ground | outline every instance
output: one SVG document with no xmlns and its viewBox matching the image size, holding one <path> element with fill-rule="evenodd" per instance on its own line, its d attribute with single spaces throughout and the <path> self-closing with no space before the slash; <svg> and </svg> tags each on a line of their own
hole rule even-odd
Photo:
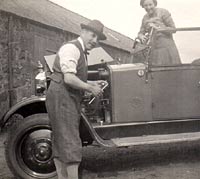
<svg viewBox="0 0 200 179">
<path fill-rule="evenodd" d="M 96 146 L 91 146 L 83 149 L 83 160 L 82 165 L 83 171 L 82 173 L 83 179 L 149 179 L 200 179 L 200 141 L 198 142 L 192 142 L 173 144 L 168 145 L 146 146 L 130 148 L 110 149 L 103 149 Z M 4 150 L 4 142 L 6 137 L 6 133 L 2 133 L 4 134 L 0 134 L 0 179 L 16 179 L 9 170 L 5 161 Z"/>
</svg>

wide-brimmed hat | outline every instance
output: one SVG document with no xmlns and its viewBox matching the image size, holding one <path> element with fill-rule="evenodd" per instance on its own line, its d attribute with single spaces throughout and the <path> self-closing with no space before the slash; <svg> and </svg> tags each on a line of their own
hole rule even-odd
<svg viewBox="0 0 200 179">
<path fill-rule="evenodd" d="M 82 29 L 86 29 L 90 30 L 94 32 L 99 36 L 99 40 L 106 40 L 106 37 L 104 33 L 103 32 L 104 25 L 99 21 L 97 20 L 93 20 L 91 21 L 87 24 L 82 24 L 80 25 Z"/>
</svg>

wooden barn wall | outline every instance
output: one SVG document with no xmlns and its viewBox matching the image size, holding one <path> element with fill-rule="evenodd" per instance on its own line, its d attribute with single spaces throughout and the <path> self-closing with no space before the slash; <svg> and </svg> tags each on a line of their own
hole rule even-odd
<svg viewBox="0 0 200 179">
<path fill-rule="evenodd" d="M 34 78 L 37 72 L 37 63 L 39 60 L 44 64 L 44 55 L 54 54 L 62 44 L 63 42 L 71 40 L 77 37 L 77 35 L 60 30 L 56 28 L 47 26 L 40 23 L 36 22 L 20 17 L 7 13 L 1 11 L 0 14 L 0 81 L 0 108 L 1 110 L 0 117 L 12 106 L 18 102 L 25 97 L 29 97 L 35 93 L 34 88 L 35 90 Z M 107 45 L 103 45 L 104 49 L 115 59 L 120 58 L 122 61 L 122 63 L 128 63 L 130 56 L 128 52 L 115 48 L 111 47 Z"/>
</svg>

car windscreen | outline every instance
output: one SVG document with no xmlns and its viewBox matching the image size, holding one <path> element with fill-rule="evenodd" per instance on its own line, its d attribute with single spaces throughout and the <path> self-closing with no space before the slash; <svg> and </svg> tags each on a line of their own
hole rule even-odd
<svg viewBox="0 0 200 179">
<path fill-rule="evenodd" d="M 173 36 L 179 52 L 179 54 L 181 58 L 181 62 L 184 64 L 199 64 L 200 66 L 200 31 L 177 31 Z"/>
</svg>

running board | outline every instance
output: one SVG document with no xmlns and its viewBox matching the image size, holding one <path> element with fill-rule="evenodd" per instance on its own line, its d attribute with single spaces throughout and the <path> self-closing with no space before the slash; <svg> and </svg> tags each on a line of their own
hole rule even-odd
<svg viewBox="0 0 200 179">
<path fill-rule="evenodd" d="M 117 138 L 111 139 L 112 142 L 118 147 L 135 146 L 143 145 L 160 144 L 173 143 L 191 141 L 195 141 L 200 140 L 200 132 L 194 132 L 192 133 L 181 133 L 175 134 L 161 135 L 157 135 L 139 136 L 135 137 Z"/>
<path fill-rule="evenodd" d="M 100 137 L 92 126 L 90 122 L 84 112 L 81 112 L 81 116 L 82 118 L 84 123 L 89 131 L 89 132 L 94 140 L 101 146 L 106 147 L 116 147 L 116 145 L 110 140 L 105 140 Z"/>
</svg>

